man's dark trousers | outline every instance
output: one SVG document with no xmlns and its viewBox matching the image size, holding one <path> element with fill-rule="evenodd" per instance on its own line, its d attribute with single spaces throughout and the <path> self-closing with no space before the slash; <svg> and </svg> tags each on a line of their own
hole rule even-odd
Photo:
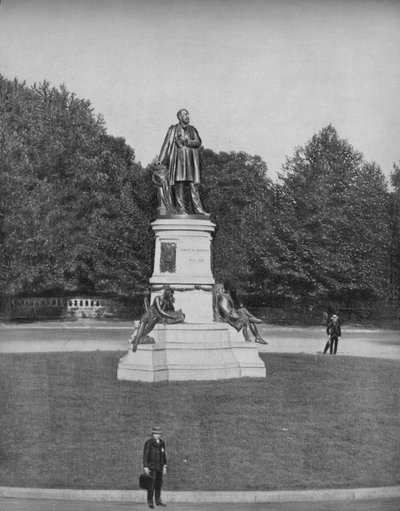
<svg viewBox="0 0 400 511">
<path fill-rule="evenodd" d="M 332 350 L 333 350 L 333 354 L 335 354 L 337 353 L 338 341 L 338 337 L 336 336 L 332 336 L 331 339 L 330 350 L 330 354 L 332 354 Z"/>
<path fill-rule="evenodd" d="M 336 336 L 331 336 L 326 345 L 323 353 L 325 354 L 328 350 L 329 348 L 330 354 L 335 354 L 337 353 L 338 341 L 338 337 Z"/>
<path fill-rule="evenodd" d="M 161 470 L 150 469 L 150 473 L 153 479 L 153 483 L 152 488 L 147 491 L 147 498 L 148 504 L 152 504 L 153 502 L 153 496 L 154 494 L 156 504 L 160 503 L 161 499 L 160 497 L 161 495 L 161 490 L 163 474 L 163 471 Z"/>
<path fill-rule="evenodd" d="M 338 336 L 331 336 L 330 341 L 330 354 L 335 354 L 337 353 L 338 341 Z"/>
</svg>

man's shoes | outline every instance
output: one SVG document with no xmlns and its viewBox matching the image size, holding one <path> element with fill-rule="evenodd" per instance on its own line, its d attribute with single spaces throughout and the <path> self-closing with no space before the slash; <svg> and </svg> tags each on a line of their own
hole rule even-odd
<svg viewBox="0 0 400 511">
<path fill-rule="evenodd" d="M 165 502 L 160 501 L 158 502 L 156 502 L 156 506 L 160 506 L 167 507 L 167 504 L 163 503 Z"/>
<path fill-rule="evenodd" d="M 154 505 L 152 502 L 148 502 L 148 507 L 152 509 L 154 509 L 155 506 Z"/>
</svg>

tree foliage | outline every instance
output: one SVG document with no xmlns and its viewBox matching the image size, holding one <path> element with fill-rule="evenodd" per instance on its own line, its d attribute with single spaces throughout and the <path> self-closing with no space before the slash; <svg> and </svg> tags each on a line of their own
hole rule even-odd
<svg viewBox="0 0 400 511">
<path fill-rule="evenodd" d="M 390 199 L 390 226 L 391 232 L 390 255 L 390 269 L 389 292 L 391 297 L 395 300 L 400 300 L 400 166 L 394 163 L 391 175 L 391 182 L 393 189 Z"/>
<path fill-rule="evenodd" d="M 266 178 L 267 166 L 259 156 L 252 156 L 242 152 L 221 153 L 217 154 L 210 150 L 205 150 L 203 157 L 203 179 L 204 187 L 203 194 L 206 207 L 211 213 L 212 219 L 217 226 L 213 244 L 214 258 L 214 276 L 218 282 L 222 282 L 231 289 L 256 290 L 259 286 L 256 275 L 262 262 L 260 255 L 265 251 L 265 246 L 272 229 L 270 211 L 273 194 L 273 186 L 270 179 Z"/>
<path fill-rule="evenodd" d="M 113 292 L 125 293 L 145 284 L 151 253 L 151 235 L 149 231 L 150 209 L 134 199 L 143 188 L 147 188 L 148 176 L 134 160 L 134 151 L 121 139 L 107 135 L 103 119 L 95 116 L 89 101 L 79 99 L 62 85 L 59 89 L 50 86 L 47 82 L 29 88 L 24 84 L 0 78 L 0 126 L 1 192 L 0 214 L 1 257 L 0 282 L 4 293 L 41 292 L 51 289 Z"/>
<path fill-rule="evenodd" d="M 89 101 L 78 98 L 64 87 L 54 88 L 47 82 L 29 87 L 22 83 L 5 79 L 0 75 L 0 282 L 2 292 L 6 294 L 79 291 L 128 295 L 146 287 L 151 273 L 154 241 L 150 225 L 156 214 L 156 191 L 150 180 L 152 165 L 145 169 L 135 162 L 134 150 L 123 139 L 109 136 L 102 116 L 96 116 Z M 376 164 L 367 162 L 332 126 L 326 126 L 284 163 L 280 182 L 275 184 L 267 177 L 267 165 L 260 157 L 241 152 L 215 153 L 209 149 L 203 151 L 202 199 L 216 226 L 213 247 L 213 271 L 216 281 L 225 283 L 230 289 L 239 289 L 257 294 L 296 299 L 303 297 L 361 299 L 400 295 L 400 169 L 395 164 L 392 176 L 393 193 L 389 193 L 384 176 Z"/>
<path fill-rule="evenodd" d="M 275 277 L 275 288 L 281 292 L 296 295 L 332 296 L 348 298 L 364 298 L 375 296 L 384 296 L 386 289 L 389 234 L 388 227 L 388 194 L 386 181 L 380 169 L 373 163 L 366 163 L 361 153 L 357 152 L 346 140 L 340 139 L 333 126 L 328 126 L 315 136 L 302 148 L 298 148 L 285 165 L 276 213 L 275 249 L 280 252 L 280 265 Z"/>
</svg>

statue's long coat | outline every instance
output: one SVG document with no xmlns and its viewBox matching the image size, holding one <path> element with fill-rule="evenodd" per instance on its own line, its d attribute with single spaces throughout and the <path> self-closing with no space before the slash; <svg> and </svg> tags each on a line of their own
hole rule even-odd
<svg viewBox="0 0 400 511">
<path fill-rule="evenodd" d="M 160 152 L 159 161 L 168 167 L 169 175 L 168 180 L 170 185 L 174 185 L 178 181 L 189 181 L 200 185 L 200 163 L 198 150 L 201 146 L 202 142 L 197 131 L 193 126 L 189 125 L 184 128 L 179 122 L 177 125 L 173 125 L 169 128 Z M 188 140 L 187 146 L 179 148 L 175 140 L 180 130 Z"/>
</svg>

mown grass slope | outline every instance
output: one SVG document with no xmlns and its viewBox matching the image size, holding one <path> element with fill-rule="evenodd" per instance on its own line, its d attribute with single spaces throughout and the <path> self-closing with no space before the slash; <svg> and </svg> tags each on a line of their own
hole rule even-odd
<svg viewBox="0 0 400 511">
<path fill-rule="evenodd" d="M 162 426 L 167 447 L 168 467 L 165 490 L 271 490 L 400 485 L 400 363 L 393 361 L 345 357 L 269 354 L 262 355 L 268 371 L 265 379 L 237 379 L 213 382 L 183 382 L 150 384 L 118 381 L 116 376 L 118 361 L 123 352 L 97 352 L 89 353 L 0 354 L 0 485 L 57 488 L 136 489 L 141 466 L 142 447 L 154 422 Z"/>
</svg>

